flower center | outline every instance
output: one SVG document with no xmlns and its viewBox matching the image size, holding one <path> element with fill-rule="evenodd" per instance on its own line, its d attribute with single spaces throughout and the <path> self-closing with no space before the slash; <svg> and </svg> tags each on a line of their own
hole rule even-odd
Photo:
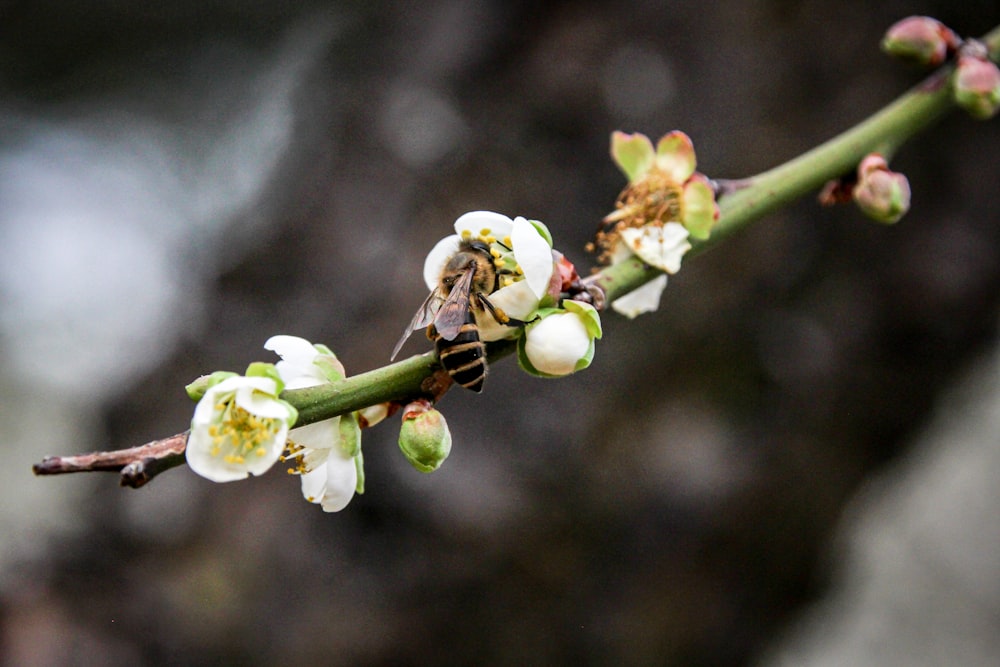
<svg viewBox="0 0 1000 667">
<path fill-rule="evenodd" d="M 615 211 L 604 218 L 604 224 L 596 236 L 595 243 L 587 245 L 589 251 L 599 251 L 598 259 L 599 263 L 608 263 L 619 238 L 621 230 L 628 227 L 641 228 L 647 225 L 682 221 L 682 184 L 677 183 L 673 178 L 654 165 L 638 183 L 629 183 L 619 195 L 615 203 Z"/>
<path fill-rule="evenodd" d="M 213 458 L 220 458 L 226 463 L 240 465 L 245 464 L 247 458 L 252 456 L 261 457 L 267 455 L 267 449 L 281 428 L 281 420 L 262 417 L 248 412 L 230 400 L 216 404 L 216 408 L 219 412 L 218 419 L 210 425 L 208 431 L 213 443 L 209 453 Z"/>
</svg>

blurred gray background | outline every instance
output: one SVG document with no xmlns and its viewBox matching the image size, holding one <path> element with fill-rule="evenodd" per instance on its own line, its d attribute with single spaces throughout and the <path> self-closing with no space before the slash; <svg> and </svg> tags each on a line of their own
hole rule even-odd
<svg viewBox="0 0 1000 667">
<path fill-rule="evenodd" d="M 270 358 L 260 346 L 273 333 L 291 333 L 331 346 L 352 374 L 380 366 L 425 294 L 420 272 L 425 254 L 465 210 L 487 209 L 546 221 L 561 249 L 584 271 L 591 263 L 582 249 L 624 183 L 607 154 L 610 131 L 686 131 L 694 140 L 701 170 L 717 179 L 747 176 L 779 163 L 848 128 L 921 79 L 921 73 L 882 57 L 876 45 L 886 26 L 911 13 L 933 14 L 964 35 L 982 34 L 1000 21 L 996 2 L 529 2 L 184 2 L 149 8 L 110 0 L 82 6 L 44 0 L 0 2 L 0 255 L 0 663 L 13 665 L 618 664 L 697 665 L 996 664 L 1000 609 L 999 394 L 996 343 L 999 271 L 998 126 L 954 115 L 904 148 L 892 164 L 911 178 L 914 208 L 896 228 L 876 226 L 849 207 L 824 210 L 808 199 L 762 220 L 672 277 L 659 311 L 630 322 L 608 313 L 593 367 L 559 382 L 530 378 L 510 360 L 495 365 L 483 396 L 454 391 L 441 403 L 456 442 L 450 460 L 432 476 L 418 473 L 397 453 L 395 419 L 364 434 L 368 492 L 333 516 L 302 501 L 297 480 L 278 471 L 241 484 L 215 485 L 179 467 L 137 491 L 119 489 L 112 474 L 34 479 L 29 467 L 44 456 L 136 445 L 186 429 L 193 407 L 181 388 L 200 373 Z"/>
</svg>

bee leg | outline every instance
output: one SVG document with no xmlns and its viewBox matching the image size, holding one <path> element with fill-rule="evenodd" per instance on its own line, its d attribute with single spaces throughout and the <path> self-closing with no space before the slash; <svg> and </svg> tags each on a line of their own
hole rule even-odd
<svg viewBox="0 0 1000 667">
<path fill-rule="evenodd" d="M 479 292 L 476 296 L 483 308 L 489 312 L 496 322 L 502 325 L 510 327 L 522 327 L 539 319 L 537 315 L 529 321 L 525 321 L 510 317 L 502 309 L 495 307 L 485 296 Z"/>
</svg>

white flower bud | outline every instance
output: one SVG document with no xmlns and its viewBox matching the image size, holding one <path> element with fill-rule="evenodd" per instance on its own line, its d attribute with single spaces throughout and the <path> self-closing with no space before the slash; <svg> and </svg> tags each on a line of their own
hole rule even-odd
<svg viewBox="0 0 1000 667">
<path fill-rule="evenodd" d="M 591 305 L 568 300 L 564 302 L 564 309 L 543 316 L 542 320 L 527 329 L 522 346 L 519 350 L 523 367 L 530 372 L 534 371 L 544 376 L 563 376 L 588 367 L 594 354 L 594 340 L 602 335 L 598 312 Z"/>
</svg>

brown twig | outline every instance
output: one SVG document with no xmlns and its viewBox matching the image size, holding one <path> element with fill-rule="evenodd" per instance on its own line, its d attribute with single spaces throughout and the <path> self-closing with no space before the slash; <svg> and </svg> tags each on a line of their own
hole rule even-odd
<svg viewBox="0 0 1000 667">
<path fill-rule="evenodd" d="M 66 456 L 51 456 L 32 466 L 35 475 L 51 475 L 95 471 L 120 472 L 120 485 L 135 488 L 143 486 L 159 473 L 184 463 L 184 453 L 188 432 L 184 432 L 139 446 L 121 450 Z"/>
</svg>

